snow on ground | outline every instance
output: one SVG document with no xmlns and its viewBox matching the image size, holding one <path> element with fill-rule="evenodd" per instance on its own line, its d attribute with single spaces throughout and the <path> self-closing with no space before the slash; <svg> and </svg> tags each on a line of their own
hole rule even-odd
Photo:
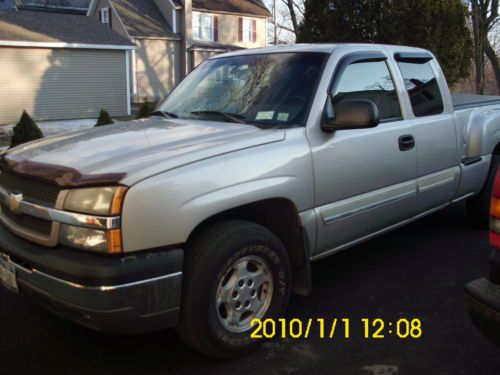
<svg viewBox="0 0 500 375">
<path fill-rule="evenodd" d="M 65 120 L 55 121 L 37 122 L 37 124 L 40 128 L 46 137 L 84 129 L 89 129 L 93 127 L 96 123 L 96 119 L 82 119 L 78 120 Z M 11 125 L 0 126 L 0 151 L 4 148 L 9 145 L 10 139 L 12 135 L 12 130 L 15 124 L 9 124 Z"/>
</svg>

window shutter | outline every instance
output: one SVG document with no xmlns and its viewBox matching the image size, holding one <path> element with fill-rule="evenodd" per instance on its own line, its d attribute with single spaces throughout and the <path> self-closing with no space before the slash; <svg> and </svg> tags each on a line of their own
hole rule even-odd
<svg viewBox="0 0 500 375">
<path fill-rule="evenodd" d="M 112 12 L 111 7 L 108 11 L 109 25 L 110 28 L 112 28 Z"/>
<path fill-rule="evenodd" d="M 102 9 L 100 9 L 98 13 L 99 15 L 99 22 L 103 23 L 102 22 Z"/>
<path fill-rule="evenodd" d="M 240 42 L 240 44 L 243 40 L 243 20 L 240 16 L 240 18 L 238 18 L 239 23 L 239 27 L 238 42 Z"/>
<path fill-rule="evenodd" d="M 214 16 L 214 41 L 217 42 L 219 38 L 218 33 L 218 16 Z"/>
<path fill-rule="evenodd" d="M 256 43 L 257 39 L 257 22 L 254 18 L 254 20 L 252 20 L 252 25 L 253 39 L 253 43 Z"/>
</svg>

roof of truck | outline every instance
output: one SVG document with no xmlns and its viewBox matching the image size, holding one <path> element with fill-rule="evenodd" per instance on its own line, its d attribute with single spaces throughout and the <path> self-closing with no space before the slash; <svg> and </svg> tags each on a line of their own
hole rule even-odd
<svg viewBox="0 0 500 375">
<path fill-rule="evenodd" d="M 427 50 L 415 47 L 394 45 L 376 44 L 346 43 L 338 43 L 336 44 L 304 44 L 284 45 L 264 47 L 262 48 L 248 49 L 240 51 L 232 52 L 212 57 L 212 58 L 216 58 L 237 55 L 262 54 L 266 53 L 287 52 L 308 52 L 331 53 L 335 50 L 341 48 L 356 51 L 356 50 L 373 51 L 385 51 L 390 53 L 399 52 L 429 52 Z"/>
</svg>

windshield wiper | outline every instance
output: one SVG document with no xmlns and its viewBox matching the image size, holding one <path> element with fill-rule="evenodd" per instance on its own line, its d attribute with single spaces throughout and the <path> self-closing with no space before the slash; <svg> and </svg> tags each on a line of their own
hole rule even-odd
<svg viewBox="0 0 500 375">
<path fill-rule="evenodd" d="M 150 116 L 156 116 L 160 115 L 164 117 L 171 118 L 178 118 L 178 114 L 177 116 L 175 113 L 163 111 L 161 110 L 156 110 L 151 113 Z"/>
<path fill-rule="evenodd" d="M 220 111 L 210 111 L 206 110 L 208 111 L 194 111 L 189 113 L 197 116 L 202 115 L 216 115 L 222 117 L 231 122 L 233 122 L 243 124 L 248 124 L 251 122 L 246 121 L 243 116 L 236 114 Z"/>
</svg>

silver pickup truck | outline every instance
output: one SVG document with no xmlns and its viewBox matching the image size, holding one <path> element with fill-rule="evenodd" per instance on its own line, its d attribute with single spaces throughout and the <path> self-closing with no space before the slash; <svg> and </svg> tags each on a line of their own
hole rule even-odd
<svg viewBox="0 0 500 375">
<path fill-rule="evenodd" d="M 49 138 L 8 150 L 0 159 L 0 273 L 3 284 L 15 292 L 22 291 L 56 313 L 88 327 L 112 333 L 138 333 L 176 326 L 183 340 L 209 356 L 228 357 L 243 354 L 257 344 L 250 336 L 253 319 L 275 318 L 284 312 L 291 292 L 306 294 L 311 290 L 310 263 L 415 220 L 463 199 L 477 225 L 487 225 L 490 192 L 500 157 L 500 98 L 465 95 L 452 96 L 436 58 L 426 50 L 397 46 L 348 44 L 344 45 L 301 45 L 250 50 L 222 55 L 207 60 L 194 70 L 149 118 Z"/>
</svg>

